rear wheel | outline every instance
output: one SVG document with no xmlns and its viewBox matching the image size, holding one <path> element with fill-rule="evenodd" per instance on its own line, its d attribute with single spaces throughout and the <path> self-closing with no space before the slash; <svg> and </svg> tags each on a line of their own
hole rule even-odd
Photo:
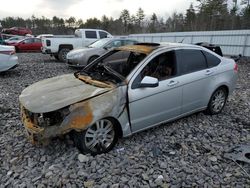
<svg viewBox="0 0 250 188">
<path fill-rule="evenodd" d="M 117 131 L 115 129 L 115 124 L 113 120 L 111 119 L 106 118 L 104 119 L 98 120 L 98 121 L 89 127 L 85 130 L 81 132 L 73 132 L 73 140 L 78 149 L 83 153 L 90 153 L 93 155 L 104 153 L 105 153 L 109 151 L 113 148 L 116 143 L 118 139 L 117 135 Z"/>
<path fill-rule="evenodd" d="M 209 102 L 208 106 L 206 110 L 207 113 L 212 115 L 220 113 L 223 109 L 226 103 L 226 102 L 228 95 L 226 88 L 222 87 L 220 88 L 218 88 L 212 95 Z"/>
<path fill-rule="evenodd" d="M 71 50 L 68 48 L 63 48 L 59 51 L 58 56 L 59 60 L 63 62 L 66 62 L 67 53 Z"/>
</svg>

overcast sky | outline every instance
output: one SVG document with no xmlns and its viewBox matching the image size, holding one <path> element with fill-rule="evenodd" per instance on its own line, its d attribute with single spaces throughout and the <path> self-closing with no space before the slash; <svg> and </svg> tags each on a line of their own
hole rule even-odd
<svg viewBox="0 0 250 188">
<path fill-rule="evenodd" d="M 124 9 L 128 9 L 131 14 L 135 14 L 140 6 L 144 11 L 147 16 L 151 15 L 154 11 L 158 15 L 165 17 L 171 15 L 175 11 L 180 12 L 184 12 L 189 7 L 191 2 L 196 2 L 196 0 L 9 0 L 11 1 L 4 0 L 0 0 L 0 18 L 11 16 L 16 17 L 28 18 L 34 15 L 37 17 L 45 16 L 51 18 L 55 16 L 66 18 L 68 18 L 71 16 L 85 20 L 88 18 L 95 17 L 100 18 L 104 14 L 109 17 L 111 16 L 115 18 L 119 18 L 120 12 Z"/>
</svg>

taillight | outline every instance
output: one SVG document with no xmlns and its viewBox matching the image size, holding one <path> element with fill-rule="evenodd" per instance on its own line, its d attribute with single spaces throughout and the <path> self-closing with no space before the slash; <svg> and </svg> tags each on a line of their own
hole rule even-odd
<svg viewBox="0 0 250 188">
<path fill-rule="evenodd" d="M 235 63 L 234 68 L 234 72 L 237 73 L 238 71 L 238 67 L 237 63 Z"/>
</svg>

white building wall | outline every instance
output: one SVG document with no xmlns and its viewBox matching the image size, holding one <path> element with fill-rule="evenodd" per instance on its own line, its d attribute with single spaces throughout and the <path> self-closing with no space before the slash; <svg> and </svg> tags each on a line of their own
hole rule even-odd
<svg viewBox="0 0 250 188">
<path fill-rule="evenodd" d="M 141 34 L 133 34 L 129 35 L 129 38 L 133 38 L 141 42 L 156 42 L 154 43 L 163 42 L 178 42 L 189 43 L 194 44 L 200 42 L 207 42 L 213 44 L 219 45 L 222 49 L 223 54 L 226 55 L 237 55 L 241 54 L 241 55 L 250 57 L 250 30 L 229 30 L 227 31 L 210 31 L 188 32 L 179 32 L 163 33 Z"/>
</svg>

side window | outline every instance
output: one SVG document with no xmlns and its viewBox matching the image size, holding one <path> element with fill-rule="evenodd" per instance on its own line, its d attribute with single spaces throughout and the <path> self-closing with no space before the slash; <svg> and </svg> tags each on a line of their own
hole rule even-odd
<svg viewBox="0 0 250 188">
<path fill-rule="evenodd" d="M 99 31 L 99 35 L 101 39 L 103 38 L 107 38 L 107 33 L 102 31 Z"/>
<path fill-rule="evenodd" d="M 137 86 L 145 76 L 148 76 L 156 78 L 160 81 L 165 80 L 177 74 L 176 63 L 175 53 L 174 51 L 170 51 L 161 54 L 152 59 L 143 69 L 137 77 L 132 85 L 132 88 L 137 88 Z"/>
<path fill-rule="evenodd" d="M 85 34 L 86 38 L 95 38 L 96 40 L 97 36 L 96 31 L 85 31 Z"/>
<path fill-rule="evenodd" d="M 136 43 L 136 41 L 130 40 L 124 40 L 123 43 L 124 41 L 124 45 L 132 45 Z"/>
<path fill-rule="evenodd" d="M 200 50 L 186 49 L 182 50 L 177 50 L 176 52 L 176 56 L 178 64 L 178 65 L 180 68 L 180 72 L 181 74 L 185 74 L 197 71 L 204 69 L 208 68 L 207 67 L 205 56 L 203 54 Z"/>
<path fill-rule="evenodd" d="M 208 66 L 210 68 L 218 65 L 221 61 L 219 58 L 208 52 L 204 51 L 203 52 L 206 57 Z"/>
<path fill-rule="evenodd" d="M 111 44 L 112 47 L 120 47 L 121 45 L 121 41 L 113 41 Z"/>
<path fill-rule="evenodd" d="M 41 39 L 35 38 L 34 41 L 36 43 L 41 43 Z"/>
<path fill-rule="evenodd" d="M 23 43 L 28 44 L 34 42 L 34 39 L 30 38 L 23 41 L 25 42 Z"/>
</svg>

